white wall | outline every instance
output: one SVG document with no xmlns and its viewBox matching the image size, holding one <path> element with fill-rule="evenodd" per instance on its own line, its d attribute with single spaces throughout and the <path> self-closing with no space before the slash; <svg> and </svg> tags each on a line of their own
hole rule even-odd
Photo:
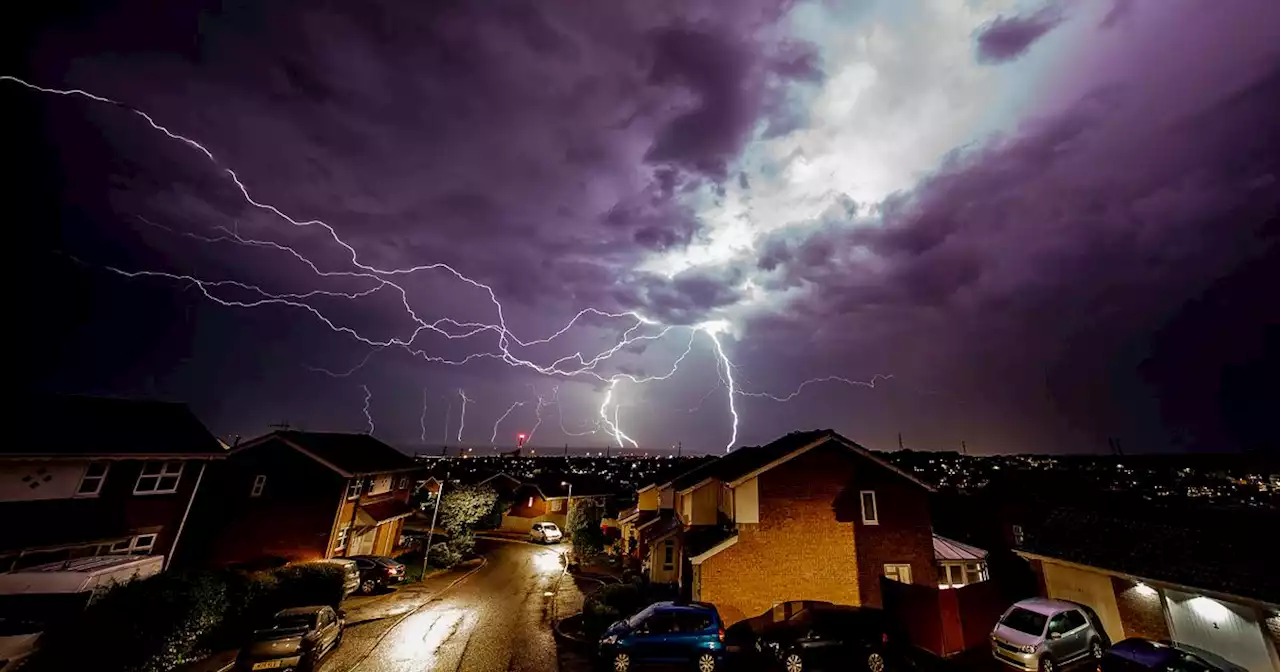
<svg viewBox="0 0 1280 672">
<path fill-rule="evenodd" d="M 1190 645 L 1213 652 L 1253 672 L 1275 669 L 1267 643 L 1264 638 L 1256 611 L 1251 607 L 1182 592 L 1166 588 L 1165 593 L 1171 636 L 1175 642 Z"/>
<path fill-rule="evenodd" d="M 89 461 L 21 461 L 0 463 L 0 501 L 25 501 L 70 498 L 74 496 L 87 467 Z M 108 481 L 114 474 L 108 473 Z"/>
<path fill-rule="evenodd" d="M 753 478 L 734 488 L 734 507 L 736 523 L 759 523 L 759 509 L 758 478 Z"/>
</svg>

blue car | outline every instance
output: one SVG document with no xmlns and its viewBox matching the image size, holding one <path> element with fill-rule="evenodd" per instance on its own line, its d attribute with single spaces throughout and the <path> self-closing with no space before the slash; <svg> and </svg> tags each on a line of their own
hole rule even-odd
<svg viewBox="0 0 1280 672">
<path fill-rule="evenodd" d="M 619 621 L 608 628 L 599 642 L 599 654 L 614 672 L 627 672 L 633 668 L 652 663 L 682 663 L 690 665 L 699 672 L 712 672 L 720 666 L 725 657 L 724 630 L 722 621 L 715 607 L 708 603 L 667 601 L 653 604 L 630 618 Z"/>
</svg>

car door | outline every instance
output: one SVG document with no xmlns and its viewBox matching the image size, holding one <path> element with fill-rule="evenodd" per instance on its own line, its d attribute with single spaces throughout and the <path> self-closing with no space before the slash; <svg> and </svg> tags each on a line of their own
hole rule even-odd
<svg viewBox="0 0 1280 672">
<path fill-rule="evenodd" d="M 1067 630 L 1062 639 L 1068 643 L 1071 658 L 1082 657 L 1089 654 L 1091 639 L 1091 632 L 1088 618 L 1080 610 L 1073 610 L 1064 613 Z"/>
<path fill-rule="evenodd" d="M 1052 616 L 1047 626 L 1045 645 L 1053 660 L 1060 664 L 1072 658 L 1076 653 L 1068 640 L 1065 636 L 1069 629 L 1067 619 L 1067 611 Z"/>
<path fill-rule="evenodd" d="M 671 640 L 675 625 L 673 613 L 656 611 L 647 618 L 639 627 L 634 635 L 634 640 L 632 645 L 633 659 L 642 662 L 662 662 L 674 660 L 677 654 Z"/>
<path fill-rule="evenodd" d="M 801 638 L 798 643 L 803 652 L 804 657 L 811 667 L 822 669 L 839 669 L 845 667 L 852 651 L 845 651 L 845 633 L 841 632 L 840 619 L 820 612 L 815 614 L 801 633 Z"/>
</svg>

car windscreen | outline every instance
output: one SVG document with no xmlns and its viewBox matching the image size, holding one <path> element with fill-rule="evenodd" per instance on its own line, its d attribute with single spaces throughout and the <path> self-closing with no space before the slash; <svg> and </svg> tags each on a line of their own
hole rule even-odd
<svg viewBox="0 0 1280 672">
<path fill-rule="evenodd" d="M 559 531 L 557 526 L 552 523 L 543 523 L 543 531 Z"/>
<path fill-rule="evenodd" d="M 254 634 L 256 639 L 273 639 L 304 634 L 312 628 L 315 621 L 315 615 L 293 615 L 275 618 L 270 628 L 257 630 Z"/>
<path fill-rule="evenodd" d="M 1047 616 L 1021 608 L 1015 607 L 1001 619 L 1000 624 L 1023 633 L 1034 635 L 1039 635 L 1043 634 L 1047 620 Z"/>
<path fill-rule="evenodd" d="M 40 593 L 0 595 L 0 636 L 13 636 L 40 633 L 55 623 L 72 618 L 84 610 L 91 596 L 90 591 L 79 593 Z"/>
<path fill-rule="evenodd" d="M 627 621 L 628 626 L 632 629 L 634 629 L 644 622 L 648 617 L 654 613 L 655 609 L 652 605 L 629 618 Z"/>
</svg>

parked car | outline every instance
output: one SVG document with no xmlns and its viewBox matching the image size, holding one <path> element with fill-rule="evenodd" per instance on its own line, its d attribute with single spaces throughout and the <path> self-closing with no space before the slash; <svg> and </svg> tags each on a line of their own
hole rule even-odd
<svg viewBox="0 0 1280 672">
<path fill-rule="evenodd" d="M 1075 603 L 1063 600 L 1035 598 L 1017 602 L 1005 612 L 991 633 L 992 654 L 998 661 L 1021 670 L 1045 672 L 1054 672 L 1060 667 L 1086 658 L 1101 659 L 1108 643 L 1104 630 L 1092 610 Z"/>
<path fill-rule="evenodd" d="M 1099 672 L 1247 672 L 1244 668 L 1217 655 L 1194 647 L 1166 642 L 1157 642 L 1140 638 L 1130 638 L 1115 644 L 1103 656 L 1099 664 Z"/>
<path fill-rule="evenodd" d="M 271 670 L 275 672 L 311 672 L 326 654 L 341 644 L 345 622 L 345 613 L 326 606 L 309 606 L 283 610 L 275 614 L 270 627 L 256 630 L 237 656 L 237 669 L 241 672 Z"/>
<path fill-rule="evenodd" d="M 387 557 L 381 556 L 362 555 L 349 557 L 356 563 L 360 573 L 360 591 L 366 594 L 381 590 L 404 581 L 406 569 L 404 564 Z"/>
<path fill-rule="evenodd" d="M 530 532 L 530 541 L 545 543 L 555 543 L 561 541 L 563 536 L 561 531 L 555 523 L 547 522 L 539 522 L 532 525 Z"/>
<path fill-rule="evenodd" d="M 629 618 L 616 622 L 607 629 L 599 641 L 599 655 L 614 672 L 627 672 L 634 668 L 656 663 L 692 664 L 698 672 L 713 672 L 724 662 L 725 654 L 723 623 L 715 607 L 709 603 L 664 601 L 653 604 Z"/>
<path fill-rule="evenodd" d="M 40 565 L 0 574 L 0 671 L 9 672 L 18 668 L 38 649 L 41 636 L 46 629 L 66 620 L 73 619 L 98 597 L 115 585 L 156 575 L 163 570 L 164 555 L 141 556 L 110 555 L 82 558 Z"/>
<path fill-rule="evenodd" d="M 755 657 L 764 667 L 781 669 L 787 672 L 802 672 L 813 669 L 824 670 L 866 669 L 870 672 L 880 672 L 901 667 L 903 657 L 896 637 L 890 638 L 890 629 L 883 613 L 877 609 L 818 603 L 800 603 L 803 607 L 787 618 L 764 623 L 754 642 Z"/>
<path fill-rule="evenodd" d="M 731 656 L 742 655 L 753 659 L 757 653 L 756 645 L 759 637 L 766 628 L 798 617 L 807 609 L 819 606 L 829 606 L 833 604 L 825 601 L 797 600 L 778 603 L 767 611 L 757 616 L 740 621 L 727 629 L 725 641 L 727 651 Z"/>
<path fill-rule="evenodd" d="M 359 566 L 357 562 L 348 558 L 334 558 L 326 560 L 320 561 L 335 564 L 341 567 L 344 572 L 344 577 L 343 598 L 345 598 L 358 590 L 361 585 L 361 579 Z"/>
</svg>

